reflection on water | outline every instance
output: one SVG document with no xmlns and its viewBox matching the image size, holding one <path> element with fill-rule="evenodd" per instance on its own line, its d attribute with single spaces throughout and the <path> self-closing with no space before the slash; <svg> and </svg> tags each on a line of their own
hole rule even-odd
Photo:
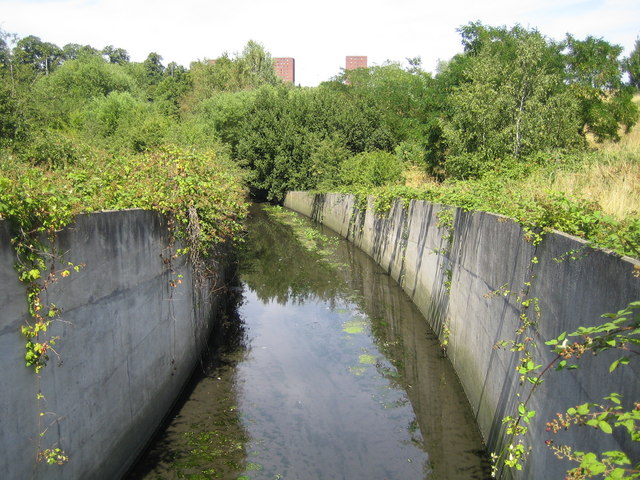
<svg viewBox="0 0 640 480">
<path fill-rule="evenodd" d="M 228 328 L 229 346 L 211 359 L 205 373 L 193 383 L 190 394 L 130 478 L 329 479 L 480 479 L 489 477 L 481 441 L 468 405 L 448 361 L 442 358 L 437 340 L 403 291 L 363 253 L 324 229 L 280 208 L 256 206 L 252 212 L 247 243 L 241 262 L 242 302 L 225 324 L 243 328 Z"/>
</svg>

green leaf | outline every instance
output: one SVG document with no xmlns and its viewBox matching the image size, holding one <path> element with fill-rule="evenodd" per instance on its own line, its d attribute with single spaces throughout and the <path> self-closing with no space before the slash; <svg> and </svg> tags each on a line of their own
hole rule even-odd
<svg viewBox="0 0 640 480">
<path fill-rule="evenodd" d="M 561 360 L 555 368 L 556 371 L 559 371 L 564 369 L 565 368 L 567 363 L 566 360 Z"/>
<path fill-rule="evenodd" d="M 590 409 L 589 404 L 587 403 L 575 407 L 577 408 L 577 413 L 581 415 L 586 415 L 589 413 Z"/>
<path fill-rule="evenodd" d="M 612 432 L 612 428 L 610 424 L 605 421 L 602 420 L 598 422 L 599 429 L 600 428 L 604 433 L 611 434 Z"/>
<path fill-rule="evenodd" d="M 609 400 L 619 405 L 621 403 L 620 399 L 621 395 L 617 393 L 613 392 L 608 396 L 604 397 L 607 400 Z"/>
<path fill-rule="evenodd" d="M 603 456 L 608 457 L 614 463 L 620 465 L 628 465 L 632 463 L 625 453 L 621 451 L 608 451 L 602 453 Z"/>
<path fill-rule="evenodd" d="M 610 365 L 609 370 L 610 373 L 614 371 L 619 365 L 625 365 L 629 364 L 630 360 L 627 356 L 621 358 L 616 360 Z"/>
<path fill-rule="evenodd" d="M 605 478 L 605 480 L 617 480 L 624 479 L 626 474 L 626 470 L 622 468 L 616 468 L 608 474 Z"/>
</svg>

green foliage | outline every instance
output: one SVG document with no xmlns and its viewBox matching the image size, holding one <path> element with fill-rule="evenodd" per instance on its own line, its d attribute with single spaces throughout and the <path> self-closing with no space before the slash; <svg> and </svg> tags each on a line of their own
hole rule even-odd
<svg viewBox="0 0 640 480">
<path fill-rule="evenodd" d="M 107 63 L 100 56 L 81 56 L 77 59 L 67 61 L 52 74 L 40 81 L 41 88 L 45 89 L 51 98 L 62 97 L 68 102 L 79 103 L 85 102 L 97 96 L 105 96 L 112 92 L 134 92 L 136 88 L 132 78 L 128 76 L 124 69 L 120 66 Z"/>
<path fill-rule="evenodd" d="M 68 135 L 54 130 L 41 130 L 34 133 L 29 134 L 28 141 L 20 144 L 16 149 L 18 156 L 28 162 L 37 165 L 45 165 L 53 167 L 59 167 L 65 165 L 73 165 L 86 155 L 88 155 L 88 149 L 72 138 Z"/>
<path fill-rule="evenodd" d="M 632 101 L 632 93 L 630 89 L 624 86 L 622 81 L 623 63 L 619 58 L 623 48 L 618 45 L 613 45 L 603 40 L 589 36 L 584 40 L 578 40 L 567 34 L 567 53 L 565 59 L 567 67 L 568 78 L 574 94 L 581 106 L 581 117 L 585 130 L 595 135 L 598 141 L 609 139 L 618 140 L 620 124 L 627 131 L 636 123 L 639 113 L 637 108 Z"/>
<path fill-rule="evenodd" d="M 360 185 L 381 186 L 390 183 L 395 183 L 402 179 L 403 166 L 396 156 L 390 153 L 377 150 L 379 151 L 363 152 L 347 159 L 341 164 L 340 177 L 342 185 Z"/>
<path fill-rule="evenodd" d="M 107 45 L 101 50 L 101 54 L 105 57 L 108 62 L 112 64 L 118 64 L 122 65 L 128 63 L 130 59 L 129 55 L 127 51 L 121 48 L 117 48 L 111 45 Z"/>
<path fill-rule="evenodd" d="M 177 119 L 179 118 L 181 101 L 184 96 L 190 91 L 191 87 L 190 78 L 187 71 L 182 67 L 172 62 L 167 67 L 164 72 L 164 77 L 158 83 L 153 92 L 153 100 L 157 105 L 159 111 L 166 115 Z"/>
<path fill-rule="evenodd" d="M 598 205 L 592 201 L 573 197 L 558 191 L 540 191 L 523 189 L 512 180 L 527 175 L 532 168 L 542 169 L 542 175 L 551 175 L 555 166 L 536 166 L 535 163 L 545 163 L 549 157 L 545 156 L 541 160 L 531 159 L 526 165 L 516 161 L 511 168 L 501 170 L 497 167 L 480 178 L 463 181 L 449 181 L 442 183 L 432 183 L 419 188 L 413 188 L 397 185 L 389 185 L 378 188 L 367 188 L 362 191 L 353 187 L 342 188 L 342 191 L 361 197 L 368 195 L 385 199 L 382 203 L 390 206 L 393 199 L 400 199 L 407 202 L 412 199 L 421 200 L 458 207 L 468 210 L 479 210 L 502 214 L 515 220 L 524 226 L 531 241 L 539 240 L 539 235 L 554 230 L 558 230 L 584 238 L 594 247 L 609 248 L 618 254 L 640 258 L 640 221 L 635 215 L 624 220 L 619 220 L 602 212 Z M 572 156 L 559 156 L 556 161 L 570 164 L 577 160 Z"/>
<path fill-rule="evenodd" d="M 618 357 L 610 364 L 609 371 L 612 372 L 621 366 L 630 364 L 640 353 L 637 348 L 640 343 L 640 301 L 630 302 L 627 307 L 615 313 L 604 314 L 605 322 L 589 327 L 581 326 L 575 331 L 568 334 L 564 332 L 556 338 L 546 342 L 557 356 L 553 363 L 557 363 L 556 370 L 573 369 L 578 368 L 578 360 L 589 351 L 594 355 L 607 351 L 618 351 Z M 566 413 L 558 413 L 555 419 L 547 423 L 547 431 L 555 433 L 568 429 L 575 425 L 592 427 L 606 434 L 612 434 L 615 428 L 625 432 L 634 443 L 640 441 L 640 402 L 635 401 L 633 406 L 624 408 L 620 394 L 612 393 L 604 399 L 608 404 L 586 403 L 567 409 Z M 566 459 L 578 463 L 578 466 L 568 471 L 568 479 L 580 479 L 602 477 L 607 479 L 640 478 L 640 464 L 633 464 L 627 455 L 620 451 L 596 452 L 586 452 L 576 451 L 569 446 L 556 443 L 550 439 L 547 444 L 558 458 Z"/>
<path fill-rule="evenodd" d="M 254 88 L 265 84 L 272 85 L 276 85 L 278 81 L 271 56 L 261 44 L 253 40 L 249 40 L 245 46 L 242 53 L 237 60 L 238 65 L 241 73 L 250 86 Z"/>
<path fill-rule="evenodd" d="M 63 53 L 61 49 L 52 43 L 44 42 L 38 37 L 30 35 L 19 40 L 18 41 L 13 51 L 13 61 L 17 64 L 28 66 L 31 70 L 34 77 L 40 74 L 47 75 L 55 70 L 61 63 Z"/>
<path fill-rule="evenodd" d="M 75 120 L 82 125 L 87 137 L 111 150 L 118 151 L 123 149 L 135 152 L 141 152 L 163 144 L 168 133 L 170 120 L 156 111 L 153 105 L 138 98 L 127 92 L 113 92 L 105 97 L 95 97 L 91 103 L 84 112 L 83 118 L 79 117 Z"/>
<path fill-rule="evenodd" d="M 50 324 L 60 311 L 54 304 L 46 305 L 41 301 L 41 293 L 53 282 L 65 277 L 78 266 L 71 265 L 59 272 L 48 272 L 45 260 L 51 253 L 43 239 L 50 238 L 80 212 L 107 209 L 144 208 L 157 210 L 174 218 L 176 226 L 176 235 L 185 239 L 194 254 L 204 256 L 216 243 L 237 237 L 242 228 L 239 222 L 245 214 L 244 193 L 239 172 L 225 157 L 214 152 L 198 154 L 177 149 L 164 149 L 151 154 L 113 159 L 99 158 L 88 158 L 80 165 L 59 164 L 52 170 L 49 164 L 30 164 L 3 153 L 4 157 L 0 171 L 0 217 L 11 222 L 13 235 L 12 242 L 17 254 L 17 269 L 20 280 L 26 284 L 32 320 L 23 327 L 22 332 L 27 339 L 25 361 L 38 372 L 46 363 L 56 339 L 41 339 Z"/>
<path fill-rule="evenodd" d="M 394 152 L 399 161 L 406 165 L 424 166 L 426 162 L 426 153 L 424 147 L 418 141 L 412 140 L 407 141 L 402 141 L 395 147 Z"/>
<path fill-rule="evenodd" d="M 63 465 L 69 461 L 69 458 L 62 449 L 58 448 L 48 448 L 50 449 L 45 449 L 38 453 L 38 459 L 41 461 L 45 461 L 50 465 Z"/>
<path fill-rule="evenodd" d="M 222 56 L 214 60 L 205 60 L 192 63 L 190 69 L 190 77 L 193 87 L 192 91 L 186 95 L 185 100 L 186 110 L 193 110 L 199 103 L 221 92 L 238 92 L 249 89 L 255 89 L 267 85 L 275 86 L 281 82 L 276 77 L 272 58 L 262 45 L 257 42 L 251 40 L 245 46 L 242 53 L 234 58 L 230 58 L 226 53 Z"/>
<path fill-rule="evenodd" d="M 70 43 L 62 46 L 62 55 L 65 62 L 69 60 L 75 60 L 82 57 L 95 56 L 99 56 L 100 54 L 97 49 L 94 48 L 89 45 L 82 45 L 75 43 Z"/>
<path fill-rule="evenodd" d="M 548 341 L 547 345 L 552 346 L 554 352 L 562 357 L 565 361 L 560 364 L 560 368 L 565 368 L 568 360 L 579 359 L 584 353 L 589 352 L 595 355 L 608 350 L 619 350 L 625 354 L 613 362 L 610 367 L 610 371 L 615 370 L 618 366 L 628 364 L 630 359 L 628 355 L 639 355 L 638 351 L 633 349 L 640 344 L 640 301 L 631 302 L 626 308 L 615 313 L 604 314 L 602 317 L 610 320 L 591 327 L 580 327 L 574 332 L 568 334 L 565 332 L 555 339 Z M 576 341 L 570 344 L 569 337 L 578 337 Z"/>
<path fill-rule="evenodd" d="M 430 123 L 435 117 L 432 95 L 433 80 L 429 74 L 419 69 L 419 61 L 415 61 L 410 70 L 404 70 L 397 64 L 391 63 L 366 69 L 361 69 L 345 72 L 345 78 L 349 83 L 347 91 L 352 98 L 360 105 L 373 108 L 381 113 L 381 122 L 390 137 L 392 143 L 396 144 L 402 141 L 411 141 L 423 145 L 423 150 L 427 140 Z"/>
<path fill-rule="evenodd" d="M 449 118 L 444 124 L 444 135 L 448 143 L 451 159 L 447 160 L 447 173 L 463 178 L 477 175 L 489 162 L 489 168 L 505 158 L 521 159 L 536 152 L 561 148 L 574 147 L 579 144 L 577 116 L 577 104 L 564 84 L 562 72 L 558 65 L 558 47 L 544 38 L 537 31 L 527 31 L 518 26 L 510 30 L 478 28 L 478 37 L 468 41 L 468 48 L 473 55 L 467 62 L 463 73 L 465 81 L 453 89 L 449 99 L 451 107 Z M 501 41 L 491 42 L 483 37 L 497 35 Z"/>
<path fill-rule="evenodd" d="M 624 67 L 629 76 L 629 84 L 637 90 L 640 89 L 640 38 L 637 38 L 635 44 L 634 49 L 631 53 L 629 57 L 624 61 Z"/>
<path fill-rule="evenodd" d="M 341 167 L 351 154 L 340 135 L 336 135 L 318 141 L 314 147 L 310 157 L 310 161 L 312 165 L 310 174 L 317 179 L 316 189 L 332 189 L 340 184 L 339 172 Z"/>
<path fill-rule="evenodd" d="M 269 200 L 280 200 L 287 190 L 316 188 L 320 183 L 331 184 L 337 180 L 330 175 L 339 171 L 341 163 L 348 157 L 367 150 L 373 151 L 380 148 L 391 149 L 391 144 L 379 112 L 370 107 L 364 107 L 356 100 L 333 87 L 321 87 L 317 89 L 295 89 L 285 86 L 275 87 L 263 87 L 258 91 L 238 130 L 238 142 L 234 155 L 240 163 L 252 170 L 251 183 L 257 192 L 262 192 Z M 327 159 L 328 165 L 319 165 L 321 159 Z M 334 155 L 327 152 L 331 145 L 335 150 Z M 380 172 L 373 175 L 385 175 Z"/>
<path fill-rule="evenodd" d="M 255 100 L 257 92 L 248 90 L 235 93 L 221 92 L 214 95 L 200 102 L 194 111 L 194 115 L 191 118 L 196 122 L 200 123 L 208 136 L 219 140 L 228 145 L 235 150 L 241 138 L 241 128 Z"/>
<path fill-rule="evenodd" d="M 17 103 L 11 91 L 9 78 L 4 74 L 0 68 L 0 147 L 11 144 L 16 138 L 19 128 L 21 122 Z"/>
</svg>

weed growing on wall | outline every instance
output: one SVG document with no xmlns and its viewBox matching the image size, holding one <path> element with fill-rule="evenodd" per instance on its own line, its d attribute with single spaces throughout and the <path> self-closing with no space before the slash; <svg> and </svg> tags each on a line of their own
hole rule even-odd
<svg viewBox="0 0 640 480">
<path fill-rule="evenodd" d="M 495 348 L 507 348 L 519 356 L 517 370 L 522 391 L 516 395 L 518 399 L 515 412 L 502 418 L 507 436 L 503 449 L 492 454 L 493 468 L 492 473 L 496 477 L 503 466 L 520 470 L 530 450 L 525 444 L 524 438 L 531 422 L 538 412 L 529 408 L 531 399 L 549 372 L 577 369 L 581 357 L 588 353 L 595 355 L 608 350 L 619 351 L 621 355 L 610 364 L 609 373 L 630 362 L 640 354 L 640 301 L 632 302 L 625 308 L 615 313 L 604 314 L 605 322 L 591 327 L 582 326 L 570 333 L 565 332 L 545 344 L 551 347 L 552 360 L 545 365 L 537 364 L 535 352 L 538 348 L 533 339 L 537 321 L 531 319 L 528 309 L 533 306 L 536 317 L 540 316 L 539 301 L 534 298 L 523 300 L 518 294 L 516 300 L 523 308 L 515 340 L 499 341 Z M 633 442 L 640 442 L 640 402 L 634 401 L 625 407 L 619 394 L 613 392 L 603 399 L 603 403 L 586 403 L 568 408 L 565 412 L 556 414 L 556 418 L 547 422 L 547 432 L 555 434 L 577 426 L 593 427 L 604 434 L 612 434 L 615 428 L 625 431 Z M 558 458 L 573 461 L 579 465 L 567 471 L 567 479 L 578 480 L 592 478 L 603 478 L 612 480 L 640 478 L 640 464 L 634 464 L 627 454 L 621 451 L 587 452 L 576 450 L 571 446 L 547 439 L 546 444 Z M 489 295 L 513 295 L 505 287 Z"/>
<path fill-rule="evenodd" d="M 637 216 L 631 216 L 621 219 L 602 211 L 597 203 L 555 191 L 534 192 L 517 189 L 509 178 L 495 177 L 487 177 L 480 179 L 461 182 L 430 183 L 422 187 L 393 186 L 341 189 L 342 193 L 351 193 L 355 195 L 358 208 L 365 211 L 367 196 L 373 196 L 376 213 L 381 214 L 388 210 L 396 199 L 407 203 L 411 200 L 422 200 L 432 203 L 438 203 L 461 208 L 467 211 L 487 211 L 507 216 L 521 224 L 529 233 L 531 242 L 539 242 L 543 233 L 557 230 L 586 239 L 591 245 L 612 250 L 617 254 L 640 258 L 640 220 Z"/>
<path fill-rule="evenodd" d="M 166 148 L 155 152 L 123 158 L 88 157 L 81 165 L 52 167 L 24 162 L 2 151 L 3 161 L 0 170 L 0 218 L 10 222 L 12 245 L 16 253 L 15 267 L 20 281 L 24 284 L 29 314 L 20 330 L 25 343 L 24 361 L 27 367 L 33 368 L 37 384 L 39 447 L 38 460 L 59 465 L 69 460 L 67 454 L 57 445 L 42 449 L 40 443 L 50 426 L 58 421 L 57 415 L 44 412 L 45 397 L 40 388 L 40 376 L 51 355 L 59 355 L 55 348 L 58 337 L 47 335 L 53 321 L 59 320 L 63 307 L 51 302 L 45 303 L 42 296 L 49 286 L 80 270 L 82 266 L 64 262 L 53 248 L 57 231 L 71 223 L 77 214 L 104 209 L 143 208 L 158 211 L 168 216 L 176 237 L 184 240 L 185 247 L 179 253 L 189 253 L 196 265 L 203 267 L 204 263 L 195 261 L 205 257 L 213 246 L 220 242 L 239 239 L 246 210 L 244 189 L 240 173 L 225 157 L 216 152 L 195 153 L 173 148 Z M 56 271 L 51 267 L 57 261 L 65 266 Z M 50 414 L 55 418 L 48 426 L 43 423 Z"/>
<path fill-rule="evenodd" d="M 628 365 L 640 356 L 640 301 L 630 302 L 624 309 L 614 313 L 603 314 L 604 322 L 590 327 L 582 326 L 573 332 L 564 333 L 546 343 L 557 356 L 549 366 L 555 366 L 555 370 L 573 369 L 578 368 L 580 358 L 586 354 L 597 355 L 606 351 L 618 352 L 618 356 L 609 366 L 610 373 L 620 367 Z M 594 428 L 605 434 L 612 434 L 615 429 L 621 430 L 634 442 L 640 441 L 640 401 L 634 400 L 623 405 L 623 398 L 613 391 L 603 399 L 603 403 L 586 403 L 568 408 L 565 413 L 558 413 L 555 418 L 547 423 L 547 431 L 555 434 L 576 426 L 585 426 Z M 577 451 L 570 446 L 548 439 L 546 445 L 552 449 L 557 457 L 575 462 L 578 465 L 567 472 L 567 479 L 605 478 L 610 479 L 629 479 L 640 478 L 640 463 L 634 463 L 624 451 L 589 452 Z"/>
</svg>

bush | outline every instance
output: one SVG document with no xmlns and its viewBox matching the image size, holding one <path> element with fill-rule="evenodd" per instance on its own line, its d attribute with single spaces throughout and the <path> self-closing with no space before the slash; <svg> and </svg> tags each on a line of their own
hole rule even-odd
<svg viewBox="0 0 640 480">
<path fill-rule="evenodd" d="M 365 185 L 380 186 L 402 180 L 403 165 L 401 161 L 394 155 L 388 152 L 377 150 L 376 151 L 364 152 L 351 157 L 344 161 L 340 170 L 340 181 L 345 185 Z"/>
<path fill-rule="evenodd" d="M 67 165 L 74 165 L 82 155 L 87 148 L 79 144 L 62 133 L 52 130 L 42 130 L 31 136 L 27 141 L 20 143 L 16 148 L 18 156 L 23 160 L 35 165 L 40 165 L 52 167 L 59 167 Z"/>
<path fill-rule="evenodd" d="M 133 96 L 128 92 L 113 92 L 105 97 L 99 97 L 95 98 L 84 116 L 83 123 L 86 134 L 95 138 L 111 150 L 118 150 L 125 149 L 136 152 L 141 152 L 164 143 L 169 130 L 170 120 L 155 111 L 153 105 Z"/>
</svg>

